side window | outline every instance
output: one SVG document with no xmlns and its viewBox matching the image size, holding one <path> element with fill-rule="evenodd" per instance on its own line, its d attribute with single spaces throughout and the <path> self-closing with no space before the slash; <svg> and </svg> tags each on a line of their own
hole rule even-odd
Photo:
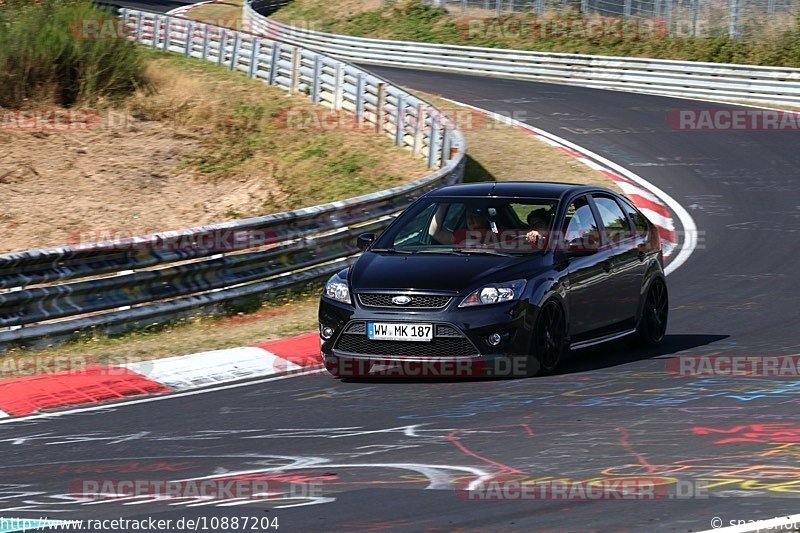
<svg viewBox="0 0 800 533">
<path fill-rule="evenodd" d="M 565 218 L 565 246 L 569 249 L 580 249 L 588 252 L 592 252 L 598 249 L 600 242 L 599 227 L 586 197 L 580 197 L 574 201 L 568 206 Z"/>
<path fill-rule="evenodd" d="M 626 201 L 622 202 L 623 207 L 631 220 L 633 222 L 636 233 L 641 236 L 646 236 L 648 232 L 648 222 L 645 216 L 641 212 Z"/>
<path fill-rule="evenodd" d="M 427 244 L 429 239 L 428 230 L 431 219 L 437 206 L 436 204 L 431 204 L 404 225 L 394 239 L 393 246 L 410 246 Z"/>
<path fill-rule="evenodd" d="M 627 218 L 620 207 L 616 200 L 611 197 L 592 194 L 593 198 L 604 227 L 605 233 L 606 241 L 610 243 L 618 243 L 631 237 L 632 235 Z"/>
</svg>

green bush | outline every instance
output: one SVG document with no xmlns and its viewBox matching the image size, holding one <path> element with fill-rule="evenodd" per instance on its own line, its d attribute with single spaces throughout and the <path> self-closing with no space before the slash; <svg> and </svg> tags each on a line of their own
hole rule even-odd
<svg viewBox="0 0 800 533">
<path fill-rule="evenodd" d="M 11 0 L 0 6 L 0 106 L 18 108 L 43 103 L 67 106 L 92 103 L 102 98 L 119 99 L 125 97 L 137 88 L 145 85 L 143 55 L 134 44 L 121 38 L 91 39 L 81 38 L 82 21 L 89 19 L 108 19 L 113 15 L 84 0 L 44 0 L 37 3 L 30 0 Z"/>
</svg>

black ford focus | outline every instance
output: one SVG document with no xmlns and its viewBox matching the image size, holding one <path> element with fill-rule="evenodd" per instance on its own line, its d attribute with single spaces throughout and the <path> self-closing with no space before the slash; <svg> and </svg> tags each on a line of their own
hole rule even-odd
<svg viewBox="0 0 800 533">
<path fill-rule="evenodd" d="M 324 289 L 319 310 L 322 353 L 328 371 L 337 376 L 438 376 L 443 377 L 535 375 L 554 371 L 566 352 L 627 336 L 643 345 L 657 345 L 665 335 L 669 305 L 658 231 L 629 200 L 605 188 L 541 182 L 506 182 L 455 185 L 434 190 L 414 202 L 379 235 L 360 235 L 359 246 L 365 251 L 355 264 L 331 277 Z"/>
</svg>

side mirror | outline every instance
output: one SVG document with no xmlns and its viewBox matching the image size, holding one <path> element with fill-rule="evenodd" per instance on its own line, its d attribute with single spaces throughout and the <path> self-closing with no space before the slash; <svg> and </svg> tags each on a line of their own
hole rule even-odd
<svg viewBox="0 0 800 533">
<path fill-rule="evenodd" d="M 365 233 L 358 236 L 357 241 L 357 246 L 359 250 L 364 251 L 374 242 L 376 237 L 374 233 Z"/>
</svg>

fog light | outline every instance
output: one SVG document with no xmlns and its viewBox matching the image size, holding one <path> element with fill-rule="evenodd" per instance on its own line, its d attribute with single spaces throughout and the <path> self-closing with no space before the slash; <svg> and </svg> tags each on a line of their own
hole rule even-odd
<svg viewBox="0 0 800 533">
<path fill-rule="evenodd" d="M 331 338 L 333 334 L 333 330 L 331 327 L 325 326 L 321 328 L 321 337 L 326 340 L 330 339 Z"/>
<path fill-rule="evenodd" d="M 496 333 L 489 335 L 488 339 L 488 343 L 492 346 L 496 346 L 499 345 L 502 339 L 500 334 Z"/>
</svg>

